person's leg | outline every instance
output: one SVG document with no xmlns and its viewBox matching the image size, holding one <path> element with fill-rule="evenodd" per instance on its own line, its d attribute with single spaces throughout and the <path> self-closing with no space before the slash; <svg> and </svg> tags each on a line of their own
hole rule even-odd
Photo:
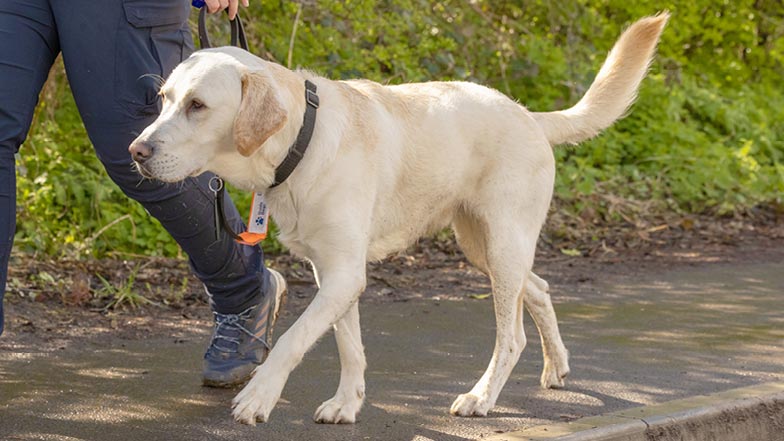
<svg viewBox="0 0 784 441">
<path fill-rule="evenodd" d="M 41 88 L 59 51 L 59 44 L 53 19 L 48 0 L 19 0 L 0 2 L 0 335 L 4 326 L 2 302 L 6 286 L 8 262 L 12 246 L 16 223 L 16 189 L 14 156 L 27 135 Z"/>
<path fill-rule="evenodd" d="M 193 46 L 188 26 L 189 2 L 177 0 L 51 0 L 58 28 L 66 70 L 76 102 L 91 140 L 108 173 L 127 195 L 141 203 L 168 231 L 188 255 L 193 269 L 210 294 L 215 311 L 225 314 L 236 314 L 259 302 L 269 277 L 263 266 L 263 256 L 260 247 L 239 246 L 224 233 L 221 240 L 215 241 L 213 199 L 207 185 L 210 176 L 205 175 L 176 184 L 166 184 L 144 179 L 133 170 L 131 157 L 127 150 L 130 143 L 157 116 L 159 109 L 158 76 L 166 77 L 176 65 L 192 52 Z M 235 206 L 229 200 L 226 205 L 227 216 L 235 229 L 245 228 Z"/>
<path fill-rule="evenodd" d="M 216 241 L 214 227 L 214 201 L 207 184 L 210 176 L 205 175 L 176 184 L 166 184 L 144 179 L 134 171 L 127 146 L 159 113 L 158 80 L 167 75 L 194 49 L 188 26 L 189 2 L 181 0 L 50 0 L 56 19 L 66 70 L 79 110 L 97 154 L 111 177 L 127 195 L 141 203 L 167 230 L 190 257 L 191 266 L 210 294 L 216 322 L 213 339 L 205 355 L 203 378 L 205 385 L 227 387 L 245 380 L 266 355 L 268 348 L 267 338 L 278 306 L 276 299 L 286 286 L 276 278 L 274 282 L 264 267 L 261 247 L 240 246 L 225 233 Z M 227 200 L 227 217 L 236 231 L 245 228 L 234 204 Z"/>
</svg>

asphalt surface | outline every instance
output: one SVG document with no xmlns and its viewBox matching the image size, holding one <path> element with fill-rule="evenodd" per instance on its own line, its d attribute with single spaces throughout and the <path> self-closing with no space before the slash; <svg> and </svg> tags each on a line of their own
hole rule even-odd
<svg viewBox="0 0 784 441">
<path fill-rule="evenodd" d="M 529 344 L 500 397 L 496 409 L 486 418 L 462 419 L 448 416 L 448 409 L 455 396 L 468 390 L 482 373 L 491 355 L 494 335 L 491 300 L 421 300 L 388 304 L 368 303 L 361 305 L 363 336 L 368 360 L 366 404 L 356 425 L 329 426 L 314 424 L 311 416 L 319 404 L 333 395 L 340 371 L 333 337 L 323 338 L 293 373 L 270 422 L 252 428 L 234 423 L 230 416 L 230 401 L 235 392 L 201 388 L 199 372 L 202 354 L 208 338 L 206 331 L 189 339 L 115 340 L 112 345 L 85 342 L 80 348 L 51 352 L 0 352 L 0 439 L 5 440 L 247 440 L 455 440 L 474 439 L 530 426 L 563 421 L 760 383 L 784 380 L 784 272 L 781 263 L 754 265 L 711 265 L 642 276 L 610 277 L 596 282 L 551 287 L 564 340 L 571 353 L 571 373 L 565 390 L 540 390 L 537 384 L 542 364 L 538 336 L 529 317 L 526 323 Z"/>
</svg>

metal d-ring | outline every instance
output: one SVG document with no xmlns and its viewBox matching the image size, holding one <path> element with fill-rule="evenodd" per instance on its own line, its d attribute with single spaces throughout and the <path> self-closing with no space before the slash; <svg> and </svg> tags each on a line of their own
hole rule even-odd
<svg viewBox="0 0 784 441">
<path fill-rule="evenodd" d="M 224 187 L 224 183 L 223 179 L 217 176 L 212 176 L 208 184 L 210 190 L 216 193 L 220 192 Z"/>
</svg>

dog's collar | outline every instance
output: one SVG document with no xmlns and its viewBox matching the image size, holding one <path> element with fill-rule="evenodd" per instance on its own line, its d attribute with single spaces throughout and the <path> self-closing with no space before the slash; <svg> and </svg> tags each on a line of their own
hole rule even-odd
<svg viewBox="0 0 784 441">
<path fill-rule="evenodd" d="M 294 143 L 289 149 L 287 156 L 279 166 L 275 169 L 275 179 L 270 188 L 274 188 L 282 183 L 289 177 L 303 157 L 309 145 L 314 130 L 316 118 L 316 111 L 319 106 L 319 99 L 316 85 L 305 79 L 305 90 L 306 108 L 304 116 L 303 124 Z"/>
</svg>

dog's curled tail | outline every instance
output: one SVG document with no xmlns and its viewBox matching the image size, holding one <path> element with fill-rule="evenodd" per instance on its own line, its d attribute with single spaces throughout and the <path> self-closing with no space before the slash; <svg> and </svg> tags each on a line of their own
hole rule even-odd
<svg viewBox="0 0 784 441">
<path fill-rule="evenodd" d="M 648 69 L 653 57 L 658 40 L 669 17 L 667 11 L 641 19 L 630 26 L 621 36 L 612 49 L 590 88 L 578 103 L 569 109 L 551 112 L 534 112 L 533 116 L 542 128 L 547 138 L 552 145 L 567 143 L 574 144 L 593 137 L 619 119 L 623 117 L 637 96 L 637 90 Z"/>
</svg>

